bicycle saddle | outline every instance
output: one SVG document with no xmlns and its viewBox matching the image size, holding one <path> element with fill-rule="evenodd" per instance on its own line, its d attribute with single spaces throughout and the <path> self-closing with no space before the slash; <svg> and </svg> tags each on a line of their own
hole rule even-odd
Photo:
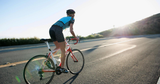
<svg viewBox="0 0 160 84">
<path fill-rule="evenodd" d="M 41 39 L 39 40 L 44 42 L 46 41 L 49 41 L 51 39 Z"/>
</svg>

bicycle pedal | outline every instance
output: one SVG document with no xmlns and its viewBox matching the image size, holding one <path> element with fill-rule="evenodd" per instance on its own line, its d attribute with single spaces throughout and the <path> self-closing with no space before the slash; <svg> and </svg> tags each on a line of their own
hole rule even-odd
<svg viewBox="0 0 160 84">
<path fill-rule="evenodd" d="M 62 73 L 60 69 L 62 68 L 59 66 L 56 68 L 56 74 L 59 75 Z"/>
</svg>

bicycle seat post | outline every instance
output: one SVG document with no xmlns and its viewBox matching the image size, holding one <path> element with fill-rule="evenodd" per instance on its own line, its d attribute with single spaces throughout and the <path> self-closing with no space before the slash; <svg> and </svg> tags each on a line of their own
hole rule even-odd
<svg viewBox="0 0 160 84">
<path fill-rule="evenodd" d="M 49 50 L 50 52 L 51 50 L 51 49 L 48 42 L 49 41 L 45 41 L 46 44 Z"/>
<path fill-rule="evenodd" d="M 51 57 L 55 65 L 56 67 L 57 65 L 57 63 L 54 57 L 53 58 L 53 54 L 51 54 Z M 52 52 L 48 42 L 49 41 L 45 41 L 46 44 L 50 52 Z"/>
</svg>

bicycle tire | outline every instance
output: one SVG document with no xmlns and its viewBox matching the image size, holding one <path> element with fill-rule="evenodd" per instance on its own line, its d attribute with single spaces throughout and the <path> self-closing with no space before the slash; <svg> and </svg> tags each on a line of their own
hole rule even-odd
<svg viewBox="0 0 160 84">
<path fill-rule="evenodd" d="M 51 69 L 55 69 L 54 63 L 51 59 L 44 55 L 37 55 L 33 57 L 26 63 L 26 64 L 23 71 L 23 77 L 26 83 L 29 84 L 49 84 L 52 80 L 54 76 L 54 72 L 45 72 L 39 71 L 42 69 L 39 67 L 43 66 L 43 69 L 47 69 L 45 68 Z M 48 63 L 49 62 L 52 67 L 52 68 L 45 64 L 46 62 L 45 63 L 46 59 Z M 31 72 L 30 70 L 31 68 Z M 45 77 L 47 78 L 44 78 Z"/>
<path fill-rule="evenodd" d="M 72 57 L 70 56 L 71 54 L 71 52 L 68 53 L 66 60 L 66 64 L 67 68 L 70 72 L 70 73 L 75 74 L 79 74 L 82 70 L 84 66 L 85 61 L 83 53 L 79 50 L 77 49 L 73 49 L 72 52 L 78 61 L 78 62 L 73 61 Z"/>
</svg>

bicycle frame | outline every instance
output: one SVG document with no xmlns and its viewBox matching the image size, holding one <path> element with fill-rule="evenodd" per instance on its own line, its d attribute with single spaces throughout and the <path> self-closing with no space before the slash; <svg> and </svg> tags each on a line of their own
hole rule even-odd
<svg viewBox="0 0 160 84">
<path fill-rule="evenodd" d="M 54 63 L 55 69 L 59 66 L 61 67 L 61 61 L 57 67 L 57 62 L 53 55 L 53 53 L 59 50 L 59 49 L 53 51 L 52 52 L 50 47 L 48 41 L 45 41 L 46 44 L 49 50 L 49 52 L 47 60 L 50 58 L 52 58 L 52 59 Z M 71 54 L 71 56 L 74 62 L 78 62 L 77 58 L 75 57 L 70 46 L 66 40 L 65 39 L 66 46 L 67 48 L 66 53 L 70 52 Z M 56 72 L 56 70 L 50 70 L 52 69 L 46 70 L 45 68 L 45 71 L 43 67 L 42 71 L 45 72 Z M 77 40 L 77 42 L 73 44 L 77 44 L 78 42 L 78 40 L 74 38 L 70 39 L 73 40 Z M 42 66 L 43 66 L 43 65 L 42 64 Z"/>
</svg>

